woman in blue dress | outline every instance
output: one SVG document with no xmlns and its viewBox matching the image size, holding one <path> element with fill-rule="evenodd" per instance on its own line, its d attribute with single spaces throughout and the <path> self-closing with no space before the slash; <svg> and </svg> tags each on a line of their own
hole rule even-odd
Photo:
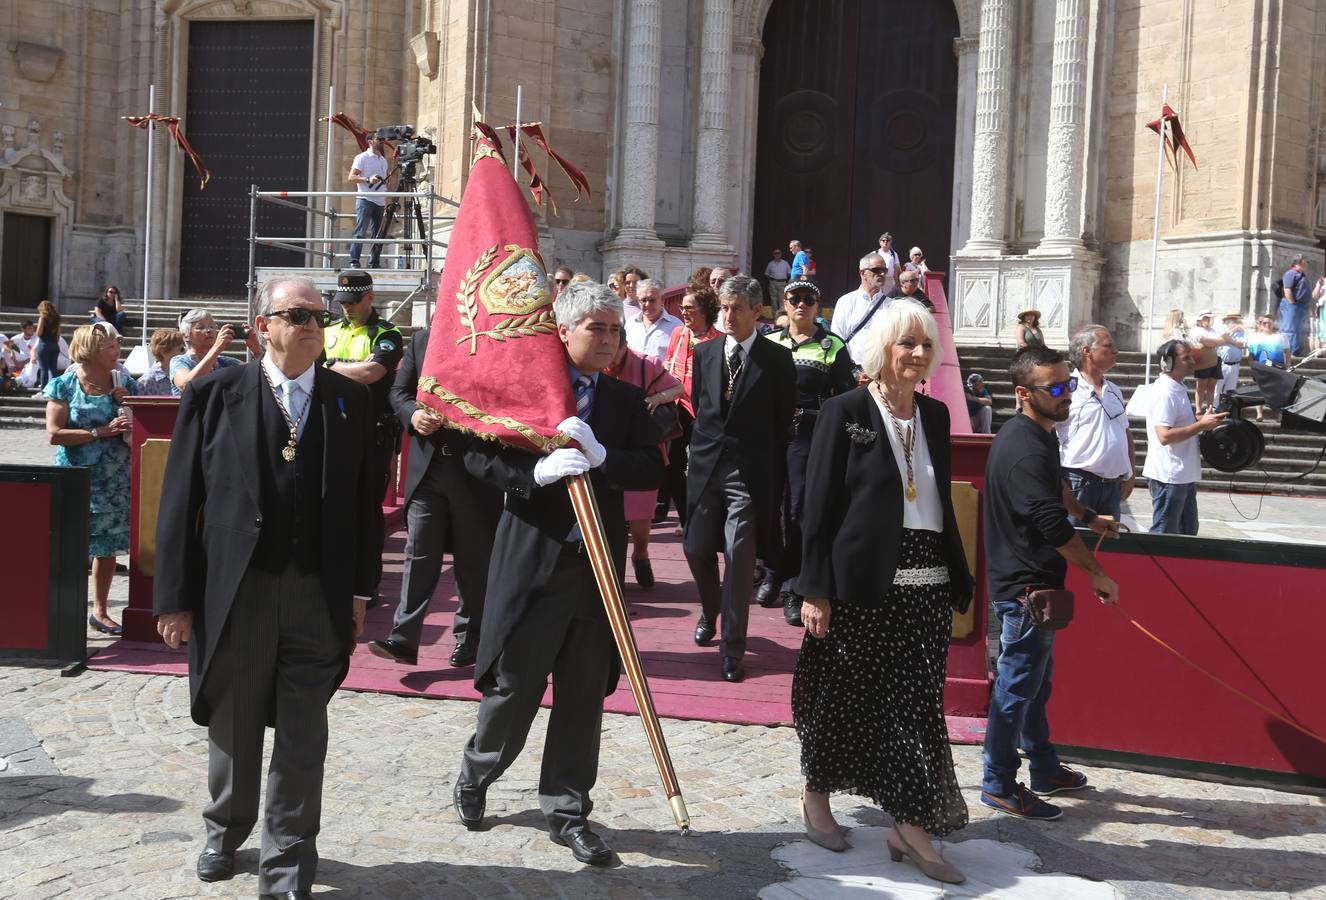
<svg viewBox="0 0 1326 900">
<path fill-rule="evenodd" d="M 120 635 L 123 628 L 108 615 L 108 597 L 118 555 L 129 552 L 130 474 L 130 449 L 123 436 L 130 431 L 130 420 L 119 404 L 126 395 L 137 393 L 137 384 L 119 369 L 120 338 L 113 326 L 103 322 L 79 327 L 74 333 L 69 353 L 73 364 L 67 372 L 49 381 L 43 392 L 47 399 L 46 426 L 50 443 L 56 446 L 55 465 L 88 467 L 90 474 L 89 543 L 93 577 L 93 609 L 88 621 L 91 628 L 107 634 Z"/>
</svg>

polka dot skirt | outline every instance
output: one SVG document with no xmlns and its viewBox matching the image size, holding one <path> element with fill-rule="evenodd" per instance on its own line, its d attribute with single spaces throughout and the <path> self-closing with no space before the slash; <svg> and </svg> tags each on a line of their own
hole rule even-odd
<svg viewBox="0 0 1326 900">
<path fill-rule="evenodd" d="M 809 791 L 842 792 L 867 797 L 898 820 L 942 836 L 968 823 L 967 809 L 957 784 L 943 712 L 943 691 L 951 626 L 950 590 L 938 532 L 906 529 L 903 534 L 898 573 L 880 608 L 861 608 L 846 604 L 833 606 L 825 638 L 804 637 L 791 691 L 794 720 L 802 748 L 802 768 Z"/>
</svg>

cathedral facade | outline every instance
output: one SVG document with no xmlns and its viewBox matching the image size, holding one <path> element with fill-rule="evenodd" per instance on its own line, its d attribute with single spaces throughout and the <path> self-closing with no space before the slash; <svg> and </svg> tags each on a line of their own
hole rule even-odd
<svg viewBox="0 0 1326 900">
<path fill-rule="evenodd" d="M 81 311 L 108 281 L 141 295 L 146 256 L 149 297 L 243 295 L 247 268 L 250 185 L 275 191 L 341 190 L 356 145 L 321 118 L 341 110 L 369 127 L 408 122 L 438 143 L 428 181 L 440 195 L 458 200 L 471 160 L 468 135 L 476 113 L 495 126 L 514 121 L 519 86 L 522 121 L 542 121 L 553 146 L 587 172 L 594 195 L 577 201 L 536 149 L 531 152 L 560 204 L 538 210 L 545 260 L 599 277 L 630 262 L 675 285 L 699 265 L 729 264 L 761 272 L 773 249 L 796 237 L 813 248 L 826 294 L 852 287 L 858 259 L 887 230 L 901 251 L 920 245 L 931 268 L 945 271 L 956 337 L 962 344 L 1006 344 L 1018 309 L 1039 307 L 1048 338 L 1061 346 L 1076 325 L 1098 320 L 1128 348 L 1142 344 L 1151 294 L 1157 175 L 1162 174 L 1154 308 L 1266 309 L 1269 283 L 1296 253 L 1307 253 L 1313 277 L 1324 269 L 1326 7 L 1306 0 L 789 0 L 14 0 L 0 55 L 0 305 L 31 306 L 39 295 Z M 119 120 L 149 111 L 173 114 L 214 175 L 206 189 L 160 130 L 147 168 L 147 134 Z M 1158 166 L 1160 145 L 1144 123 L 1159 117 L 1163 93 L 1180 116 L 1198 162 Z M 319 235 L 324 218 L 285 209 L 253 224 L 259 230 Z"/>
</svg>

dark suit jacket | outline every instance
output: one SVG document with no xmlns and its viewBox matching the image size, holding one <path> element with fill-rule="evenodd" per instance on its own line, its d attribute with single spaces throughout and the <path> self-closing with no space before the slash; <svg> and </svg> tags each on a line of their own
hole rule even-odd
<svg viewBox="0 0 1326 900">
<path fill-rule="evenodd" d="M 489 574 L 482 633 L 474 677 L 476 688 L 481 683 L 540 589 L 549 580 L 575 518 L 567 486 L 561 481 L 539 488 L 533 478 L 537 455 L 488 441 L 474 441 L 465 453 L 466 466 L 473 475 L 507 492 L 506 503 L 498 527 Z M 665 472 L 659 445 L 662 436 L 646 409 L 643 390 L 600 374 L 588 424 L 608 453 L 603 464 L 589 473 L 619 580 L 624 579 L 627 536 L 622 491 L 657 489 Z M 609 678 L 608 691 L 615 689 L 618 671 Z M 609 650 L 615 662 L 620 663 L 615 652 Z"/>
<path fill-rule="evenodd" d="M 753 343 L 726 416 L 722 412 L 723 369 L 726 339 L 715 339 L 701 343 L 694 348 L 692 400 L 696 415 L 691 442 L 687 479 L 689 507 L 695 508 L 726 447 L 734 451 L 746 486 L 750 490 L 763 530 L 774 521 L 781 501 L 785 476 L 784 453 L 796 400 L 796 374 L 791 352 L 785 347 L 760 335 Z"/>
<path fill-rule="evenodd" d="M 817 422 L 808 465 L 802 526 L 803 544 L 802 566 L 796 589 L 802 596 L 830 598 L 831 602 L 879 606 L 894 577 L 903 528 L 903 485 L 885 429 L 889 427 L 865 385 L 826 401 Z M 946 404 L 918 394 L 914 395 L 937 480 L 943 515 L 942 543 L 952 585 L 954 609 L 963 613 L 971 602 L 973 584 L 951 502 L 950 420 Z M 868 446 L 851 440 L 847 425 L 856 424 L 877 436 Z"/>
<path fill-rule="evenodd" d="M 406 472 L 404 503 L 408 504 L 415 490 L 431 462 L 434 453 L 444 447 L 459 457 L 474 438 L 451 428 L 443 428 L 428 436 L 418 435 L 411 426 L 411 418 L 418 408 L 417 389 L 427 348 L 430 328 L 425 328 L 415 333 L 405 350 L 388 397 L 394 411 L 411 440 Z M 501 498 L 497 491 L 492 491 L 491 501 L 500 506 Z"/>
<path fill-rule="evenodd" d="M 191 710 L 194 721 L 205 726 L 211 713 L 201 699 L 201 688 L 239 586 L 259 539 L 282 540 L 282 535 L 263 534 L 258 469 L 263 442 L 260 430 L 260 391 L 268 390 L 256 363 L 222 369 L 190 383 L 182 396 L 167 462 L 157 528 L 154 614 L 193 612 L 193 632 L 189 647 Z M 321 525 L 321 582 L 332 621 L 344 641 L 345 664 L 337 683 L 345 676 L 352 647 L 353 595 L 372 596 L 375 583 L 377 545 L 369 539 L 378 492 L 373 476 L 374 417 L 368 388 L 322 367 L 316 367 L 314 395 L 322 405 L 324 444 Z"/>
</svg>

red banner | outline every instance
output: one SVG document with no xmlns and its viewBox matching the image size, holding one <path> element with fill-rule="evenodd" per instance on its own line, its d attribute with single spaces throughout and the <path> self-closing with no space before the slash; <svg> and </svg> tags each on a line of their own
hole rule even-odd
<svg viewBox="0 0 1326 900">
<path fill-rule="evenodd" d="M 1177 171 L 1179 148 L 1183 149 L 1195 168 L 1197 164 L 1192 149 L 1188 142 L 1177 113 L 1166 103 L 1162 110 L 1161 118 L 1148 123 L 1145 127 L 1159 135 L 1164 128 L 1164 142 L 1171 163 Z"/>
<path fill-rule="evenodd" d="M 179 149 L 187 155 L 200 177 L 200 189 L 204 189 L 212 177 L 210 171 L 190 145 L 181 130 L 179 117 L 153 113 L 145 116 L 123 116 L 122 119 L 134 127 L 148 129 L 150 122 L 157 122 L 167 127 Z"/>
</svg>

